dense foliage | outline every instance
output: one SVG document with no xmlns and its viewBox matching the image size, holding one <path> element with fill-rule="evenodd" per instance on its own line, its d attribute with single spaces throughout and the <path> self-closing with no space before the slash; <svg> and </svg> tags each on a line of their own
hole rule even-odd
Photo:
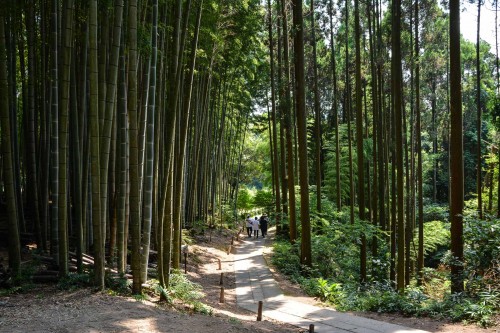
<svg viewBox="0 0 500 333">
<path fill-rule="evenodd" d="M 410 316 L 427 316 L 435 318 L 476 323 L 484 327 L 495 325 L 500 306 L 500 287 L 499 261 L 500 237 L 499 233 L 500 219 L 494 218 L 482 221 L 475 218 L 466 219 L 464 238 L 466 249 L 465 269 L 467 290 L 460 294 L 450 294 L 449 289 L 449 276 L 448 265 L 452 259 L 449 252 L 449 223 L 446 218 L 447 210 L 445 206 L 429 205 L 425 210 L 426 221 L 424 226 L 426 263 L 421 287 L 416 285 L 416 280 L 412 280 L 410 286 L 402 293 L 396 291 L 391 281 L 384 278 L 389 266 L 389 255 L 383 245 L 379 247 L 377 256 L 368 256 L 372 268 L 367 283 L 358 284 L 359 268 L 359 240 L 362 233 L 370 238 L 375 237 L 382 241 L 388 234 L 376 227 L 366 230 L 366 226 L 358 220 L 350 224 L 347 212 L 324 211 L 321 215 L 330 223 L 316 225 L 312 243 L 314 264 L 312 268 L 301 266 L 299 259 L 300 242 L 292 244 L 283 236 L 275 243 L 272 262 L 280 271 L 293 281 L 300 284 L 309 295 L 314 296 L 342 311 L 354 311 L 395 312 Z M 469 216 L 475 216 L 475 211 L 468 211 Z"/>
<path fill-rule="evenodd" d="M 276 244 L 274 263 L 309 292 L 343 309 L 386 311 L 415 315 L 438 315 L 490 325 L 498 310 L 500 277 L 500 153 L 500 68 L 497 49 L 482 40 L 462 40 L 458 29 L 460 2 L 452 0 L 445 7 L 436 0 L 391 1 L 213 0 L 54 0 L 50 1 L 7 1 L 0 9 L 0 111 L 2 150 L 0 232 L 8 242 L 10 270 L 0 276 L 11 287 L 22 279 L 21 248 L 29 241 L 36 252 L 50 257 L 61 286 L 86 283 L 91 262 L 92 282 L 100 289 L 110 283 L 104 266 L 113 266 L 121 274 L 132 273 L 134 293 L 139 294 L 148 277 L 149 250 L 155 249 L 160 257 L 156 274 L 163 299 L 185 291 L 190 302 L 197 302 L 191 287 L 170 272 L 179 267 L 183 231 L 236 225 L 242 214 L 268 212 L 282 240 Z M 478 16 L 482 7 L 499 4 L 478 2 Z"/>
</svg>

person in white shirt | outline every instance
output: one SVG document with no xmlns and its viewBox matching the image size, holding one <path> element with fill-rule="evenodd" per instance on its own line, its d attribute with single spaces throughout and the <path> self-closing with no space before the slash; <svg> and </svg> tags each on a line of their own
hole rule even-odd
<svg viewBox="0 0 500 333">
<path fill-rule="evenodd" d="M 257 217 L 254 218 L 252 222 L 252 227 L 254 235 L 254 238 L 258 238 L 259 234 L 259 221 Z"/>
<path fill-rule="evenodd" d="M 248 214 L 246 221 L 246 226 L 248 238 L 250 238 L 252 235 L 252 231 L 253 219 Z"/>
</svg>

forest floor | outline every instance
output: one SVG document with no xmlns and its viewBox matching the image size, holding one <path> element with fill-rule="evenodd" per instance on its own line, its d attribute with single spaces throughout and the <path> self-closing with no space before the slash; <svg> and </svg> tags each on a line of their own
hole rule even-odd
<svg viewBox="0 0 500 333">
<path fill-rule="evenodd" d="M 208 232 L 203 236 L 197 236 L 189 247 L 187 269 L 190 280 L 201 285 L 205 294 L 201 301 L 212 308 L 213 312 L 212 316 L 195 313 L 189 308 L 181 304 L 167 305 L 160 303 L 158 299 L 151 296 L 146 300 L 139 301 L 131 297 L 116 296 L 105 292 L 95 292 L 91 289 L 79 289 L 72 291 L 62 291 L 51 285 L 38 285 L 27 292 L 0 297 L 0 333 L 81 332 L 194 332 L 213 333 L 226 332 L 305 332 L 299 328 L 283 323 L 267 320 L 256 322 L 256 314 L 237 307 L 236 301 L 233 253 L 226 254 L 233 234 L 225 231 L 213 231 L 211 236 Z M 424 318 L 408 318 L 397 314 L 355 313 L 357 315 L 373 319 L 434 332 L 447 333 L 499 333 L 500 327 L 483 329 L 476 326 L 465 326 L 459 323 L 450 323 Z M 286 295 L 296 296 L 305 303 L 319 305 L 318 301 L 305 295 L 297 285 L 293 284 L 271 267 L 274 277 Z M 223 273 L 224 303 L 220 303 L 220 274 Z M 271 248 L 267 249 L 265 256 L 270 264 Z M 221 259 L 221 270 L 218 269 L 218 259 Z M 235 247 L 239 243 L 235 239 Z"/>
</svg>

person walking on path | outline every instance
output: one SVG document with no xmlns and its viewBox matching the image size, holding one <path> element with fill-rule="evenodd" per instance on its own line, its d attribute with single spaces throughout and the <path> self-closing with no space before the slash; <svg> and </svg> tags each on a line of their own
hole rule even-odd
<svg viewBox="0 0 500 333">
<path fill-rule="evenodd" d="M 251 215 L 247 215 L 246 224 L 246 226 L 248 238 L 251 238 L 252 236 L 252 231 L 253 219 L 249 216 Z"/>
<path fill-rule="evenodd" d="M 258 216 L 256 216 L 252 223 L 252 227 L 254 235 L 254 238 L 258 238 L 259 234 L 259 221 L 257 217 Z"/>
<path fill-rule="evenodd" d="M 259 223 L 260 221 L 260 226 L 262 237 L 264 239 L 267 234 L 268 222 L 268 218 L 266 213 L 264 213 L 260 218 Z"/>
</svg>

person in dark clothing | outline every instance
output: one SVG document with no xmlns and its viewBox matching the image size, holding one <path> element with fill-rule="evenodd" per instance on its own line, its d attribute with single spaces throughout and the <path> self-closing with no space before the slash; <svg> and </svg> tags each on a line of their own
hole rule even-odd
<svg viewBox="0 0 500 333">
<path fill-rule="evenodd" d="M 265 213 L 260 217 L 259 221 L 260 223 L 260 227 L 262 235 L 262 236 L 264 239 L 267 234 L 268 223 L 269 221 L 267 216 Z"/>
</svg>

